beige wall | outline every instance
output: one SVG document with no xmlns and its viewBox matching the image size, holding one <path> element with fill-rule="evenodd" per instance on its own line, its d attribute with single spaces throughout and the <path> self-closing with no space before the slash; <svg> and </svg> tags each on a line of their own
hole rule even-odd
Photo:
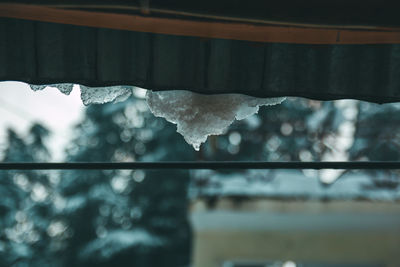
<svg viewBox="0 0 400 267">
<path fill-rule="evenodd" d="M 203 201 L 194 201 L 191 210 L 191 219 L 194 230 L 193 267 L 221 267 L 223 262 L 227 260 L 252 260 L 256 261 L 271 260 L 289 260 L 307 262 L 332 263 L 385 263 L 389 266 L 400 266 L 400 203 L 376 203 L 364 201 L 357 202 L 345 201 L 328 202 L 310 201 L 292 202 L 261 200 L 250 200 L 234 205 L 229 199 L 223 199 L 216 204 L 215 209 L 208 209 Z"/>
</svg>

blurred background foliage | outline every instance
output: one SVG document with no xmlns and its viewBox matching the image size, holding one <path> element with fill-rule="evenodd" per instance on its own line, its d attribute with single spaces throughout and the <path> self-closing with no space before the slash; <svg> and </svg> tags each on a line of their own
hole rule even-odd
<svg viewBox="0 0 400 267">
<path fill-rule="evenodd" d="M 185 170 L 153 171 L 131 170 L 118 171 L 0 171 L 0 266 L 190 266 L 192 235 L 187 217 L 188 209 L 188 187 L 194 173 Z M 133 161 L 224 160 L 297 161 L 342 160 L 400 160 L 400 124 L 396 115 L 400 108 L 399 104 L 378 105 L 350 100 L 333 102 L 322 102 L 296 98 L 291 98 L 279 105 L 260 109 L 259 113 L 244 120 L 235 122 L 223 136 L 211 137 L 199 152 L 195 152 L 176 131 L 176 126 L 153 116 L 142 98 L 132 98 L 122 103 L 99 105 L 93 105 L 86 109 L 84 119 L 76 126 L 74 138 L 65 151 L 67 161 L 72 162 L 110 161 L 114 162 Z M 2 162 L 45 162 L 51 157 L 46 146 L 46 139 L 51 133 L 42 125 L 34 124 L 25 136 L 19 136 L 13 129 L 8 129 L 8 139 L 3 154 Z M 365 175 L 370 175 L 377 187 L 398 188 L 398 173 L 394 171 L 369 172 Z M 342 173 L 326 176 L 321 171 L 317 174 L 322 183 L 328 184 L 339 178 Z M 207 183 L 207 177 L 196 181 L 199 185 Z"/>
</svg>

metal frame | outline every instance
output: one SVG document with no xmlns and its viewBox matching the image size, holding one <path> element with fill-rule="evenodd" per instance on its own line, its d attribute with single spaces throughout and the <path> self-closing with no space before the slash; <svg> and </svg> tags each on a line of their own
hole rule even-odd
<svg viewBox="0 0 400 267">
<path fill-rule="evenodd" d="M 233 169 L 237 170 L 252 169 L 344 169 L 348 170 L 363 169 L 400 169 L 400 161 L 372 161 L 328 162 L 271 162 L 237 161 L 221 161 L 217 162 L 199 161 L 175 161 L 167 162 L 163 162 L 88 162 L 36 163 L 24 163 L 20 162 L 16 163 L 0 163 L 0 170 L 98 170 L 151 169 L 182 169 L 186 170 L 199 169 Z"/>
</svg>

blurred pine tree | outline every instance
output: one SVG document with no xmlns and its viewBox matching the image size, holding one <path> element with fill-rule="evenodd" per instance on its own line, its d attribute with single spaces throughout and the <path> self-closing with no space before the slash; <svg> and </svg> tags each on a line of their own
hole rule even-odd
<svg viewBox="0 0 400 267">
<path fill-rule="evenodd" d="M 187 189 L 189 178 L 189 171 L 144 171 L 140 170 L 114 171 L 97 171 L 67 171 L 62 173 L 62 178 L 58 188 L 60 194 L 66 201 L 66 207 L 59 212 L 59 216 L 63 217 L 73 235 L 65 241 L 65 246 L 60 252 L 66 266 L 183 266 L 189 265 L 191 244 L 191 236 L 189 224 L 187 220 Z M 175 126 L 153 116 L 149 111 L 144 100 L 132 98 L 122 103 L 89 106 L 86 111 L 84 120 L 76 128 L 76 138 L 67 150 L 69 161 L 82 161 L 89 162 L 102 161 L 106 162 L 141 161 L 161 161 L 185 159 L 189 160 L 194 158 L 193 149 L 183 142 L 183 138 L 176 133 Z M 122 239 L 123 233 L 134 238 L 136 232 L 138 236 L 138 242 Z M 139 241 L 140 233 L 145 233 L 152 242 Z"/>
</svg>

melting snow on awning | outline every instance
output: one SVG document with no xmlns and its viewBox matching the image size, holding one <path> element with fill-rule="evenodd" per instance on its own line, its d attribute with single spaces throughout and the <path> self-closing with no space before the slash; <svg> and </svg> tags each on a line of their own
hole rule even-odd
<svg viewBox="0 0 400 267">
<path fill-rule="evenodd" d="M 224 133 L 234 120 L 242 120 L 258 112 L 260 106 L 266 106 L 279 104 L 286 99 L 284 97 L 272 98 L 260 98 L 239 94 L 225 94 L 207 95 L 199 94 L 188 91 L 176 90 L 169 91 L 147 91 L 146 98 L 149 107 L 151 111 L 155 116 L 164 118 L 168 121 L 177 125 L 177 132 L 183 136 L 187 143 L 193 146 L 195 150 L 199 150 L 201 144 L 206 142 L 208 136 L 213 135 L 219 135 Z M 82 100 L 85 105 L 124 101 L 132 95 L 134 87 L 120 86 L 97 88 L 93 87 L 80 86 Z M 57 88 L 63 93 L 69 95 L 73 89 L 73 84 L 53 84 L 49 85 L 31 85 L 32 91 L 42 90 L 48 86 Z"/>
</svg>

